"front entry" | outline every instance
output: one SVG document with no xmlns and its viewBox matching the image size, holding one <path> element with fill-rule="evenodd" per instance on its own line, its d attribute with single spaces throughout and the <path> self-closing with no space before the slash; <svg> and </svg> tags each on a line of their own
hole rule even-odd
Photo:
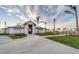
<svg viewBox="0 0 79 59">
<path fill-rule="evenodd" d="M 28 34 L 32 34 L 32 25 L 28 25 Z"/>
</svg>

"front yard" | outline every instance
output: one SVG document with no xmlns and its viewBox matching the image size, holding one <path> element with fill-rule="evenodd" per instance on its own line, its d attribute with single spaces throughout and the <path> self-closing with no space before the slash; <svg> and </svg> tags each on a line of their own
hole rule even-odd
<svg viewBox="0 0 79 59">
<path fill-rule="evenodd" d="M 73 36 L 56 36 L 54 37 L 45 37 L 47 38 L 54 41 L 62 43 L 75 48 L 79 49 L 79 37 Z"/>
</svg>

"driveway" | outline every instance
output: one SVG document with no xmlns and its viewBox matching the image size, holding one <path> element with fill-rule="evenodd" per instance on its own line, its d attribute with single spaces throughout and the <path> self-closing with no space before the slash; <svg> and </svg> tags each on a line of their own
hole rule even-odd
<svg viewBox="0 0 79 59">
<path fill-rule="evenodd" d="M 0 38 L 0 45 L 6 44 L 14 41 L 10 38 L 11 37 L 1 35 Z"/>
<path fill-rule="evenodd" d="M 55 42 L 40 36 L 34 35 L 28 35 L 28 36 L 22 39 L 17 40 L 13 41 L 10 42 L 2 45 L 0 45 L 0 53 L 11 54 L 16 54 L 14 53 L 19 54 L 27 54 L 25 53 L 30 54 L 64 54 L 62 53 L 66 54 L 70 54 L 79 53 L 79 50 L 65 45 Z M 1 41 L 1 37 L 0 39 Z"/>
</svg>

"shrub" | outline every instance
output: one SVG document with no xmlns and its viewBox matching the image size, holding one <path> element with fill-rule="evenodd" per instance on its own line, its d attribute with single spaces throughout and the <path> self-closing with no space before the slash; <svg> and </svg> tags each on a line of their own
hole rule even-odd
<svg viewBox="0 0 79 59">
<path fill-rule="evenodd" d="M 16 33 L 18 34 L 14 34 L 12 35 L 19 36 L 26 36 L 26 34 L 22 33 Z"/>
<path fill-rule="evenodd" d="M 9 33 L 0 33 L 0 35 L 9 35 Z"/>
<path fill-rule="evenodd" d="M 20 33 L 16 34 L 12 34 L 8 36 L 11 37 L 13 39 L 18 39 L 26 37 L 27 35 L 23 33 Z"/>
</svg>

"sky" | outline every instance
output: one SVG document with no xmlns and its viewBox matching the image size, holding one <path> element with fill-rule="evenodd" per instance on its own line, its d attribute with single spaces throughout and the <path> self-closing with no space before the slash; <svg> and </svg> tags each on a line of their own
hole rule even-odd
<svg viewBox="0 0 79 59">
<path fill-rule="evenodd" d="M 68 14 L 63 11 L 68 10 L 72 10 L 68 7 L 63 5 L 0 5 L 0 20 L 1 24 L 0 28 L 4 28 L 4 22 L 7 22 L 7 26 L 14 26 L 18 23 L 23 24 L 23 23 L 31 20 L 31 21 L 35 21 L 38 16 L 40 16 L 40 21 L 48 22 L 47 23 L 47 28 L 51 28 L 52 30 L 53 26 L 53 20 L 55 17 L 56 21 L 56 28 L 75 28 L 75 16 L 71 14 Z M 79 6 L 77 4 L 77 11 L 78 13 L 77 13 L 79 17 Z M 45 24 L 44 23 L 40 23 L 39 26 L 45 27 Z"/>
</svg>

